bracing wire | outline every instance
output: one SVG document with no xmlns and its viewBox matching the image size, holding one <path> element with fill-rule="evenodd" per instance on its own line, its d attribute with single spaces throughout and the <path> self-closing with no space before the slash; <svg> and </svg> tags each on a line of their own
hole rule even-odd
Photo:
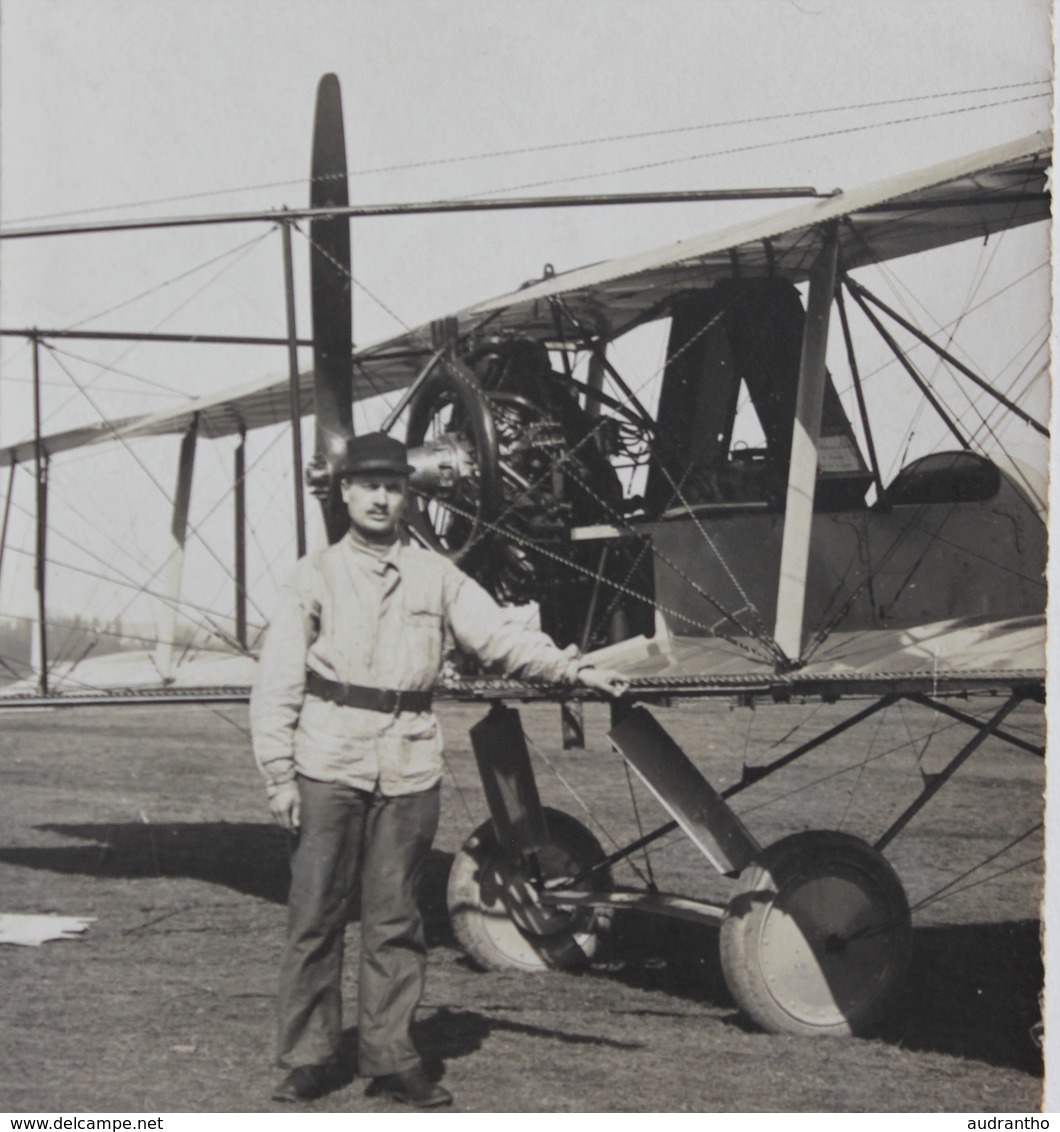
<svg viewBox="0 0 1060 1132">
<path fill-rule="evenodd" d="M 1050 85 L 1050 79 L 1044 79 L 849 104 L 842 104 L 814 109 L 735 118 L 721 121 L 643 131 L 618 133 L 587 138 L 487 151 L 349 170 L 346 176 L 355 177 L 451 165 L 640 140 L 830 114 L 864 110 L 944 99 L 994 93 Z M 6 222 L 22 224 L 78 216 L 88 216 L 137 208 L 213 198 L 226 195 L 285 188 L 304 184 L 304 177 L 200 192 L 173 195 L 132 202 L 16 218 Z M 950 113 L 971 112 L 981 107 L 967 107 Z M 1027 98 L 1047 97 L 1048 91 Z M 787 144 L 782 141 L 771 144 Z"/>
<path fill-rule="evenodd" d="M 621 846 L 609 829 L 602 823 L 577 790 L 560 771 L 553 761 L 527 735 L 527 743 L 530 750 L 548 769 L 584 813 L 588 819 L 602 834 L 615 850 Z M 647 879 L 632 859 L 626 858 L 627 863 L 644 883 L 648 883 Z"/>
<path fill-rule="evenodd" d="M 154 485 L 169 505 L 173 504 L 173 498 L 167 490 L 135 451 L 129 440 L 119 435 L 117 439 L 145 475 L 150 483 Z M 196 525 L 189 527 L 188 534 L 195 537 L 222 570 L 228 569 L 221 557 L 204 538 Z M 79 384 L 70 372 L 59 361 L 60 365 L 68 375 L 72 383 L 82 391 L 85 397 L 102 418 L 106 419 L 88 393 Z M 255 606 L 259 615 L 263 616 L 262 611 Z"/>
<path fill-rule="evenodd" d="M 127 612 L 134 600 L 141 595 L 172 601 L 171 597 L 152 590 L 149 585 L 163 567 L 161 563 L 147 579 L 136 578 L 118 569 L 114 559 L 104 559 L 90 550 L 82 543 L 68 536 L 61 526 L 55 526 L 54 534 L 71 545 L 80 553 L 96 561 L 111 573 L 100 573 L 88 570 L 83 567 L 51 557 L 49 561 L 51 565 L 132 590 L 133 594 L 113 619 L 119 618 Z M 177 608 L 193 611 L 208 619 L 227 616 L 217 610 L 212 609 L 206 604 L 196 604 L 183 598 L 175 604 Z M 189 533 L 196 531 L 224 501 L 223 496 L 198 523 L 189 527 Z M 128 551 L 119 540 L 109 536 L 103 535 L 114 549 L 129 557 Z M 278 442 L 277 436 L 247 468 L 248 474 L 265 456 L 270 448 Z M 31 511 L 16 502 L 13 507 L 19 512 L 32 517 Z M 30 552 L 11 547 L 13 552 L 29 556 Z M 254 605 L 256 612 L 264 619 L 262 612 Z M 227 569 L 221 561 L 222 570 Z M 134 560 L 134 565 L 140 564 Z M 260 629 L 260 624 L 254 627 Z"/>
<path fill-rule="evenodd" d="M 1040 865 L 1042 859 L 1040 855 L 1021 861 L 987 877 L 981 878 L 971 884 L 959 887 L 955 887 L 979 870 L 983 868 L 1043 828 L 1043 823 L 1039 822 L 1014 838 L 1003 847 L 968 869 L 913 905 L 909 911 L 916 912 L 941 899 L 949 898 L 967 890 L 1000 878 L 1022 868 L 1032 865 Z"/>
<path fill-rule="evenodd" d="M 273 565 L 285 548 L 281 545 L 270 555 L 261 539 L 257 523 L 247 520 L 246 528 L 255 547 L 265 565 L 265 572 L 274 585 L 277 580 L 272 570 Z M 287 435 L 286 430 L 278 430 L 275 434 L 251 462 L 244 468 L 243 483 L 248 483 L 251 473 L 264 461 L 266 457 Z M 219 508 L 231 498 L 236 489 L 233 482 L 215 502 L 208 512 L 199 519 L 197 525 L 201 526 L 216 513 Z M 266 502 L 271 504 L 279 491 L 290 486 L 282 482 L 274 485 Z M 233 571 L 226 569 L 224 579 L 219 585 L 229 584 L 235 580 Z M 216 590 L 212 600 L 218 600 L 220 591 Z M 215 450 L 217 461 L 221 463 L 221 454 Z M 266 510 L 271 512 L 271 508 L 267 506 Z M 251 589 L 248 583 L 247 592 Z"/>
<path fill-rule="evenodd" d="M 249 249 L 263 238 L 262 233 L 244 242 L 183 272 L 169 278 L 105 309 L 90 315 L 64 328 L 69 331 L 79 328 L 133 304 L 225 259 Z M 116 369 L 116 361 L 127 355 L 133 347 L 131 346 L 121 354 L 115 362 L 105 367 L 104 372 L 112 372 L 151 384 L 148 379 L 125 373 Z M 27 382 L 33 380 L 27 378 L 5 377 L 4 381 L 14 381 Z M 27 340 L 20 351 L 14 353 L 13 358 L 20 357 L 29 344 Z M 90 359 L 80 358 L 79 360 L 95 365 L 99 364 Z M 170 390 L 160 384 L 157 388 Z M 41 384 L 53 384 L 48 381 Z M 78 357 L 71 353 L 70 357 Z"/>
<path fill-rule="evenodd" d="M 197 536 L 206 545 L 200 530 L 232 493 L 232 487 L 225 491 L 204 514 L 199 517 L 196 523 L 188 525 L 187 534 Z M 257 457 L 248 464 L 245 470 L 246 477 L 265 459 L 269 452 L 283 437 L 283 432 L 278 432 Z M 177 605 L 178 608 L 189 608 L 207 618 L 221 615 L 207 606 L 197 606 L 182 599 Z M 225 564 L 218 556 L 214 555 L 215 560 L 221 567 L 228 581 L 234 580 L 234 576 Z M 146 580 L 145 585 L 154 580 L 165 565 L 163 561 Z M 265 617 L 263 612 L 255 602 L 249 602 L 264 622 Z M 119 615 L 127 610 L 137 595 L 133 595 L 123 608 Z M 248 524 L 248 528 L 253 532 L 256 539 L 256 527 L 252 524 Z"/>
<path fill-rule="evenodd" d="M 528 547 L 539 553 L 543 553 L 570 568 L 578 569 L 588 574 L 593 573 L 553 553 L 545 551 L 535 543 L 519 540 L 512 530 L 507 530 L 501 525 L 505 517 L 512 512 L 526 496 L 553 474 L 554 469 L 563 465 L 569 465 L 580 447 L 590 441 L 597 431 L 603 427 L 604 423 L 602 418 L 580 441 L 562 453 L 559 460 L 550 468 L 541 473 L 537 480 L 521 490 L 508 504 L 504 511 L 492 522 L 487 524 L 490 528 L 518 541 L 524 541 Z M 389 307 L 369 291 L 340 263 L 324 249 L 319 247 L 310 237 L 306 236 L 313 247 L 327 258 L 337 270 L 348 277 L 353 284 L 364 290 L 409 334 L 419 334 L 424 345 L 428 345 L 425 332 L 418 332 L 409 326 Z M 667 560 L 656 548 L 652 551 L 656 557 L 660 557 L 702 597 L 722 614 L 723 618 L 735 624 L 739 632 L 747 631 L 746 627 L 739 623 L 736 618 L 675 564 Z M 594 497 L 606 510 L 634 536 L 644 540 L 644 536 L 635 530 L 626 518 L 616 512 L 583 481 L 579 481 L 582 488 Z M 743 593 L 742 588 L 717 548 L 697 521 L 697 526 L 713 552 L 736 585 L 738 592 Z M 766 636 L 751 630 L 750 634 L 772 654 L 776 655 L 775 644 L 758 621 Z M 681 352 L 687 349 L 721 317 L 721 312 L 685 344 Z M 674 490 L 674 498 L 682 498 L 680 484 L 676 483 L 667 471 L 666 476 Z M 715 626 L 705 627 L 712 636 L 722 636 Z M 758 617 L 750 600 L 745 596 L 745 607 Z M 447 506 L 456 513 L 460 513 L 461 509 L 450 501 Z M 631 592 L 628 587 L 619 585 L 618 592 Z M 459 380 L 464 380 L 457 370 L 449 367 Z M 725 638 L 738 647 L 745 648 L 740 642 Z M 642 384 L 642 388 L 652 380 L 655 375 L 651 375 Z M 367 374 L 373 387 L 386 399 Z M 638 595 L 642 600 L 651 601 L 644 595 Z M 442 358 L 443 364 L 448 365 L 447 359 Z M 616 584 L 608 581 L 609 586 Z"/>
<path fill-rule="evenodd" d="M 908 749 L 914 745 L 914 741 L 907 740 L 879 752 L 867 759 L 849 763 L 828 772 L 810 781 L 801 784 L 785 792 L 770 797 L 750 806 L 741 809 L 741 816 L 775 805 L 801 793 L 854 771 L 862 771 L 867 763 L 878 761 L 892 754 Z M 951 730 L 961 725 L 956 720 L 939 728 L 939 733 Z"/>
<path fill-rule="evenodd" d="M 223 266 L 216 274 L 206 281 L 149 328 L 148 333 L 156 331 L 185 307 L 189 305 L 243 260 L 255 246 L 268 236 L 267 231 L 240 246 L 240 253 Z M 76 391 L 67 399 L 51 409 L 42 424 L 52 420 L 80 395 L 85 397 L 103 422 L 112 423 L 96 404 L 87 397 L 87 390 L 92 387 L 96 379 L 111 370 L 108 365 L 104 365 L 87 382 L 79 383 L 75 380 L 69 370 L 64 369 L 74 386 Z M 138 347 L 141 343 L 133 342 L 120 352 L 115 361 L 119 361 Z M 44 343 L 51 351 L 54 357 L 55 352 L 49 343 Z"/>
<path fill-rule="evenodd" d="M 1007 105 L 1050 96 L 1047 91 L 1043 93 L 984 103 L 976 106 L 892 119 L 887 121 L 817 132 L 779 140 L 728 147 L 693 155 L 639 163 L 598 172 L 569 175 L 532 181 L 495 188 L 474 195 L 480 197 L 527 191 L 562 183 L 580 182 L 667 167 L 812 141 L 816 141 L 883 128 L 902 125 Z"/>
<path fill-rule="evenodd" d="M 241 243 L 186 270 L 168 278 L 111 306 L 84 318 L 64 328 L 70 330 L 78 329 L 134 304 L 144 298 L 160 292 L 169 287 L 233 256 L 238 260 L 267 236 L 268 232 L 260 233 Z"/>
</svg>

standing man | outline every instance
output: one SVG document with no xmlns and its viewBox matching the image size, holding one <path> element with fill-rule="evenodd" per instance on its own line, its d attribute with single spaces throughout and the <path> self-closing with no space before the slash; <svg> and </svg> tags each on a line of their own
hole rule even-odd
<svg viewBox="0 0 1060 1132">
<path fill-rule="evenodd" d="M 272 1097 L 285 1102 L 314 1098 L 327 1090 L 341 1035 L 341 981 L 345 925 L 359 863 L 361 876 L 361 950 L 358 998 L 359 1069 L 372 1080 L 367 1091 L 423 1108 L 451 1103 L 449 1092 L 426 1077 L 409 1031 L 424 985 L 427 949 L 416 897 L 419 878 L 437 828 L 443 744 L 430 699 L 447 647 L 453 643 L 509 675 L 583 686 L 617 697 L 629 686 L 624 677 L 567 656 L 546 635 L 512 623 L 484 590 L 441 555 L 410 545 L 400 535 L 410 469 L 403 443 L 379 433 L 350 439 L 338 469 L 351 530 L 340 542 L 300 560 L 295 575 L 282 594 L 266 638 L 250 703 L 254 755 L 266 783 L 271 814 L 298 839 L 292 857 L 287 942 L 282 962 L 278 1002 L 278 1062 L 287 1072 Z"/>
</svg>

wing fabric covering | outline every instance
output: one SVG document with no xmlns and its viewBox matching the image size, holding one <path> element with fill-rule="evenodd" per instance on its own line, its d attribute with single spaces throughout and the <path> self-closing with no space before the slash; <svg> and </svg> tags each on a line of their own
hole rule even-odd
<svg viewBox="0 0 1060 1132">
<path fill-rule="evenodd" d="M 798 207 L 768 217 L 622 259 L 578 269 L 462 310 L 455 315 L 459 334 L 465 335 L 488 323 L 491 335 L 515 329 L 521 336 L 546 341 L 555 337 L 556 325 L 549 299 L 560 299 L 584 326 L 595 326 L 604 312 L 611 326 L 625 325 L 650 316 L 669 296 L 730 277 L 736 264 L 742 277 L 781 275 L 795 284 L 805 280 L 820 248 L 820 227 L 839 220 L 840 260 L 846 270 L 953 244 L 1049 218 L 1047 175 L 1051 157 L 1052 133 L 1043 132 L 1015 142 Z M 289 415 L 288 378 L 281 375 L 203 397 L 157 413 L 44 437 L 48 455 L 111 439 L 184 433 L 196 412 L 205 435 L 222 436 L 287 421 Z M 410 383 L 433 351 L 430 327 L 425 326 L 354 352 L 353 397 L 355 401 L 401 389 Z M 32 441 L 0 449 L 0 467 L 33 459 Z M 300 375 L 302 412 L 314 413 L 312 370 Z"/>
</svg>

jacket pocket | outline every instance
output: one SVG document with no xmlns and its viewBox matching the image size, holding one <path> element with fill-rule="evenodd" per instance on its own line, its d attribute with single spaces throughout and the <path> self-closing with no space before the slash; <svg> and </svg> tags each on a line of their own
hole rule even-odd
<svg viewBox="0 0 1060 1132">
<path fill-rule="evenodd" d="M 403 636 L 403 649 L 405 656 L 403 686 L 418 688 L 428 688 L 434 683 L 440 673 L 443 651 L 443 620 L 440 613 L 429 609 L 410 609 L 406 608 Z"/>
</svg>

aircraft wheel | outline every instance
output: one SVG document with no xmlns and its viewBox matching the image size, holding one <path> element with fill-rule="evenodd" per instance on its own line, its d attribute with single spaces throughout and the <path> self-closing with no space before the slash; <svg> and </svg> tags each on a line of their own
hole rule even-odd
<svg viewBox="0 0 1060 1132">
<path fill-rule="evenodd" d="M 908 963 L 911 939 L 911 914 L 901 882 L 885 858 L 865 842 L 838 831 L 810 831 L 789 836 L 766 849 L 742 875 L 739 890 L 730 902 L 719 933 L 722 970 L 735 1001 L 751 1019 L 768 1032 L 807 1035 L 849 1035 L 864 1031 L 875 1019 Z"/>
<path fill-rule="evenodd" d="M 589 908 L 542 905 L 527 862 L 514 859 L 500 847 L 491 822 L 486 822 L 474 832 L 454 858 L 448 882 L 447 902 L 455 936 L 466 954 L 485 969 L 535 971 L 576 968 L 592 960 L 610 923 L 610 911 Z M 579 822 L 563 812 L 545 808 L 550 843 L 537 854 L 539 874 L 544 883 L 575 876 L 605 856 L 594 835 Z M 585 882 L 597 891 L 607 891 L 611 885 L 609 873 L 601 871 Z"/>
</svg>

